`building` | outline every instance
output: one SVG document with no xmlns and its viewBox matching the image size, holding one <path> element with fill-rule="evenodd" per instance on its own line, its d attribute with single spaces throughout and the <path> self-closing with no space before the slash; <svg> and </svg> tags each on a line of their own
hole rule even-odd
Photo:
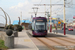
<svg viewBox="0 0 75 50">
<path fill-rule="evenodd" d="M 32 23 L 31 22 L 30 20 L 22 20 L 21 22 L 20 20 L 20 25 L 22 25 L 22 26 L 25 30 L 28 29 L 28 25 Z M 14 20 L 13 23 L 13 25 L 19 24 L 19 20 Z"/>
<path fill-rule="evenodd" d="M 63 20 L 56 18 L 52 18 L 52 22 L 51 20 L 52 24 L 53 28 L 55 25 L 59 27 L 63 27 Z M 50 25 L 50 20 L 46 20 L 48 21 L 48 25 Z"/>
<path fill-rule="evenodd" d="M 31 23 L 31 21 L 29 20 L 22 20 L 22 23 Z M 13 25 L 18 24 L 19 24 L 19 20 L 14 20 L 13 23 Z M 21 24 L 21 21 L 20 22 Z"/>
</svg>

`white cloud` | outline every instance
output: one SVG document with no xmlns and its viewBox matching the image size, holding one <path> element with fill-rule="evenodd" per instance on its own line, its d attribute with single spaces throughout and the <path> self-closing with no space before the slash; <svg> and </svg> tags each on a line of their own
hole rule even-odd
<svg viewBox="0 0 75 50">
<path fill-rule="evenodd" d="M 10 7 L 10 9 L 16 9 L 21 8 L 25 5 L 28 5 L 29 4 L 28 0 L 27 0 L 23 3 L 18 3 L 18 5 Z"/>
<path fill-rule="evenodd" d="M 35 16 L 34 13 L 30 14 L 29 13 L 29 12 L 33 12 L 32 6 L 33 8 L 34 5 L 32 4 L 36 3 L 37 4 L 38 2 L 38 5 L 41 1 L 41 4 L 45 3 L 43 4 L 47 3 L 45 4 L 50 4 L 50 0 L 46 1 L 48 0 L 42 0 L 42 3 L 41 0 L 32 0 L 30 1 L 26 0 L 26 1 L 22 3 L 23 2 L 19 2 L 17 5 L 13 6 L 10 7 L 10 12 L 12 20 L 12 21 L 18 19 L 18 16 L 20 16 L 20 12 L 22 11 L 22 16 L 23 18 L 21 19 L 26 19 L 31 17 L 31 15 Z M 56 17 L 58 15 L 63 15 L 63 6 L 53 6 L 52 9 L 52 17 Z M 38 11 L 39 12 L 45 12 L 45 6 L 35 6 L 39 8 Z M 37 13 L 37 16 L 40 16 L 44 17 L 45 15 L 45 13 Z M 50 11 L 50 6 L 46 6 L 46 11 L 48 8 L 49 13 Z M 59 1 L 60 0 L 58 0 L 58 1 Z M 54 0 L 54 2 L 55 2 L 55 1 Z M 57 2 L 57 1 L 56 0 L 56 2 Z M 61 9 L 61 7 L 62 7 L 62 8 Z"/>
<path fill-rule="evenodd" d="M 29 0 L 25 1 L 25 5 L 29 4 L 29 1 L 27 1 Z"/>
<path fill-rule="evenodd" d="M 23 7 L 23 4 L 25 3 L 19 3 L 17 7 Z"/>
<path fill-rule="evenodd" d="M 27 0 L 23 3 L 18 3 L 18 5 L 10 7 L 9 9 L 11 13 L 10 12 L 12 20 L 12 21 L 17 20 L 18 20 L 18 15 L 20 17 L 21 14 L 20 13 L 22 10 L 22 19 L 25 19 L 30 18 L 31 14 L 29 14 L 29 11 L 33 9 L 31 9 L 33 5 L 31 4 L 33 3 L 31 3 Z"/>
</svg>

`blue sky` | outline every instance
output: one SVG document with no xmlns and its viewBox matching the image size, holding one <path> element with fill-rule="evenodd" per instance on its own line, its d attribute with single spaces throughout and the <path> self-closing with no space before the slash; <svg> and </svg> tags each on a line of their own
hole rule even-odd
<svg viewBox="0 0 75 50">
<path fill-rule="evenodd" d="M 12 23 L 13 23 L 14 20 L 18 20 L 18 17 L 20 17 L 20 12 L 22 12 L 22 19 L 30 19 L 31 17 L 31 15 L 35 16 L 34 15 L 33 13 L 31 14 L 28 12 L 33 12 L 33 11 L 32 8 L 33 7 L 38 7 L 38 9 L 39 7 L 38 12 L 45 12 L 45 10 L 44 6 L 34 6 L 34 4 L 50 4 L 50 0 L 0 0 L 0 7 L 2 7 L 5 11 L 6 12 L 8 13 L 11 19 Z M 54 18 L 60 17 L 63 21 L 63 6 L 53 6 L 52 9 L 52 17 L 56 17 Z M 75 5 L 70 6 L 73 8 L 66 8 L 66 19 L 72 20 L 71 19 L 73 20 L 73 16 L 75 16 L 75 8 L 74 10 L 75 6 Z M 52 0 L 52 3 L 55 4 L 63 4 L 63 0 Z M 1 17 L 0 21 L 3 21 L 1 22 L 0 23 L 5 23 L 5 22 L 4 18 L 0 16 Z M 46 11 L 50 11 L 50 6 L 46 6 Z M 44 13 L 38 13 L 37 16 L 44 16 Z M 0 9 L 0 15 L 4 15 L 2 11 Z M 73 3 L 74 5 L 75 0 L 73 0 L 72 4 Z M 68 0 L 67 2 L 71 2 L 72 1 Z M 71 4 L 70 3 L 70 5 L 71 5 Z"/>
</svg>

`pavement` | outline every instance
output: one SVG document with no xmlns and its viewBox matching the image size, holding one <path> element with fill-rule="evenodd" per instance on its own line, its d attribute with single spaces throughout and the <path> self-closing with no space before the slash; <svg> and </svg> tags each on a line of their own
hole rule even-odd
<svg viewBox="0 0 75 50">
<path fill-rule="evenodd" d="M 18 37 L 15 37 L 15 38 L 14 42 L 15 40 L 14 45 L 14 49 L 7 49 L 10 50 L 39 50 L 33 42 L 29 37 L 24 29 L 23 31 L 18 33 Z"/>
<path fill-rule="evenodd" d="M 57 32 L 55 31 L 54 33 L 54 31 L 51 33 L 55 34 L 64 36 L 68 37 L 75 38 L 75 35 L 72 35 L 70 31 L 70 34 L 66 33 L 68 34 L 64 35 L 65 34 L 61 32 Z M 49 30 L 48 32 L 50 33 Z M 74 31 L 73 33 L 75 33 Z"/>
</svg>

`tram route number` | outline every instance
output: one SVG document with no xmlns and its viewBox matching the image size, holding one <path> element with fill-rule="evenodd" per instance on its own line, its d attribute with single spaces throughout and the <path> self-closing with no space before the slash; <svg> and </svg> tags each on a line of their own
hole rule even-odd
<svg viewBox="0 0 75 50">
<path fill-rule="evenodd" d="M 54 48 L 60 48 L 71 49 L 75 49 L 75 46 L 54 46 Z"/>
</svg>

